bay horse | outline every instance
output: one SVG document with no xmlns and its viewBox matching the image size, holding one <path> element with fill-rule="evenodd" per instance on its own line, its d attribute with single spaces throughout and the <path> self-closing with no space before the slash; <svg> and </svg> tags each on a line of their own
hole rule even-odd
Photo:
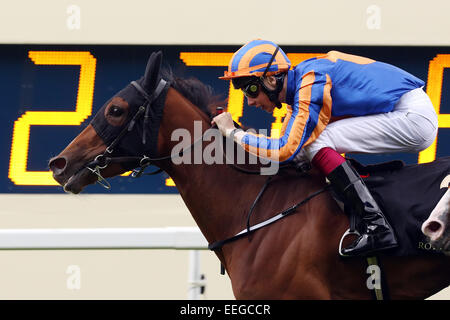
<svg viewBox="0 0 450 320">
<path fill-rule="evenodd" d="M 186 163 L 175 164 L 170 154 L 177 143 L 171 139 L 173 131 L 181 128 L 193 134 L 195 122 L 200 123 L 205 130 L 211 127 L 208 105 L 213 103 L 213 95 L 206 85 L 197 80 L 176 78 L 169 75 L 160 76 L 162 53 L 151 54 L 143 77 L 131 83 L 106 102 L 90 123 L 60 154 L 50 160 L 49 165 L 55 180 L 64 187 L 65 192 L 80 193 L 86 185 L 94 183 L 99 179 L 115 176 L 136 167 L 145 167 L 149 160 L 170 175 L 187 207 L 208 242 L 213 243 L 233 236 L 244 228 L 249 210 L 261 189 L 266 183 L 268 177 L 261 175 L 249 175 L 226 164 Z M 366 284 L 369 276 L 365 258 L 341 258 L 338 253 L 339 240 L 349 225 L 349 219 L 341 210 L 329 192 L 321 192 L 309 201 L 295 208 L 295 213 L 235 241 L 230 242 L 214 251 L 231 280 L 234 296 L 239 299 L 372 299 L 372 293 Z M 425 299 L 450 285 L 450 257 L 440 256 L 394 257 L 380 255 L 391 299 Z M 252 223 L 256 224 L 270 218 L 276 213 L 326 187 L 325 178 L 313 169 L 306 174 L 285 174 L 275 176 L 254 208 Z M 206 147 L 206 141 L 201 141 L 202 147 Z"/>
</svg>

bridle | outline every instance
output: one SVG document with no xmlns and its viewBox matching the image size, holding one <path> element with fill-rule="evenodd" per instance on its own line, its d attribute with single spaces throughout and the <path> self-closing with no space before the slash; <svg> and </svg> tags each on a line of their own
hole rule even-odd
<svg viewBox="0 0 450 320">
<path fill-rule="evenodd" d="M 180 151 L 178 154 L 159 157 L 151 157 L 144 154 L 142 157 L 136 156 L 112 157 L 110 156 L 121 139 L 128 133 L 132 131 L 137 121 L 144 115 L 142 143 L 146 145 L 146 130 L 148 126 L 149 116 L 149 111 L 154 101 L 158 98 L 169 83 L 162 78 L 152 94 L 147 93 L 138 82 L 132 80 L 131 84 L 146 100 L 144 105 L 140 106 L 138 110 L 132 118 L 119 134 L 109 145 L 103 153 L 96 156 L 93 161 L 89 162 L 79 170 L 87 169 L 93 174 L 97 176 L 97 183 L 107 189 L 111 188 L 110 183 L 101 175 L 100 170 L 104 169 L 111 164 L 118 163 L 133 163 L 137 164 L 132 171 L 131 177 L 137 178 L 143 175 L 155 175 L 164 171 L 161 168 L 152 172 L 144 173 L 145 169 L 156 162 L 175 159 L 181 157 L 198 143 L 202 141 L 206 132 L 199 138 L 195 140 L 192 144 Z M 238 170 L 249 173 L 253 172 L 233 165 Z"/>
<path fill-rule="evenodd" d="M 145 155 L 138 157 L 112 157 L 110 156 L 119 142 L 128 132 L 132 131 L 137 121 L 144 115 L 143 128 L 142 143 L 146 145 L 146 130 L 148 129 L 149 115 L 152 103 L 160 96 L 168 84 L 168 82 L 161 78 L 155 90 L 152 94 L 147 93 L 145 89 L 136 81 L 132 81 L 131 84 L 146 100 L 144 104 L 140 106 L 132 118 L 115 139 L 110 144 L 103 153 L 96 156 L 93 161 L 80 168 L 80 170 L 87 169 L 93 174 L 97 176 L 97 182 L 107 189 L 111 188 L 110 183 L 101 175 L 100 170 L 105 168 L 114 163 L 136 163 L 131 175 L 134 179 L 144 174 L 144 169 L 156 162 L 172 159 L 183 156 L 184 152 L 188 151 L 197 143 L 203 140 L 204 135 L 208 130 L 202 134 L 200 138 L 196 140 L 188 147 L 182 150 L 176 155 L 171 155 L 160 157 L 152 157 Z M 248 170 L 235 165 L 227 161 L 234 169 L 247 174 L 260 174 L 260 170 Z M 265 76 L 273 62 L 276 55 L 280 48 L 277 46 L 263 75 L 262 78 Z M 163 172 L 162 168 L 150 173 L 146 173 L 146 175 L 153 175 Z M 270 98 L 272 95 L 270 92 L 266 92 Z M 265 90 L 264 83 L 261 87 Z M 236 122 L 235 126 L 239 126 Z"/>
</svg>

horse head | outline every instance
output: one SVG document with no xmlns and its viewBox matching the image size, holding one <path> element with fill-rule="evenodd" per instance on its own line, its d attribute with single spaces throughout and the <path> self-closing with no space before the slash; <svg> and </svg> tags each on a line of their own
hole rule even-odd
<svg viewBox="0 0 450 320">
<path fill-rule="evenodd" d="M 161 78 L 160 73 L 162 58 L 162 52 L 151 54 L 143 77 L 129 84 L 107 101 L 97 113 L 91 122 L 60 154 L 49 161 L 49 166 L 53 173 L 54 179 L 63 186 L 66 192 L 77 193 L 81 192 L 85 186 L 95 183 L 99 178 L 116 176 L 138 166 L 139 157 L 145 154 L 156 155 L 157 149 L 158 131 L 165 99 L 164 93 L 167 93 L 166 82 Z M 106 159 L 119 158 L 123 161 L 105 163 Z M 150 125 L 145 119 L 150 119 Z"/>
</svg>

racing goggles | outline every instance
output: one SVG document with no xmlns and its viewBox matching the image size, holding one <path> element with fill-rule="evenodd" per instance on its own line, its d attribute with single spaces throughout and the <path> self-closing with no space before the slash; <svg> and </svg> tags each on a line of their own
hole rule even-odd
<svg viewBox="0 0 450 320">
<path fill-rule="evenodd" d="M 261 87 L 259 80 L 260 79 L 255 79 L 255 81 L 251 81 L 251 82 L 243 86 L 241 89 L 246 97 L 252 98 L 256 98 L 259 94 Z"/>
</svg>

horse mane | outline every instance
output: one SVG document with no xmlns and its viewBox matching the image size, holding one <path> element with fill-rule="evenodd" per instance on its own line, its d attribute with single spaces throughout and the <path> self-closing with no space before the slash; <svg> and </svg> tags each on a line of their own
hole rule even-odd
<svg viewBox="0 0 450 320">
<path fill-rule="evenodd" d="M 225 105 L 225 100 L 220 99 L 219 95 L 216 95 L 212 87 L 203 83 L 196 78 L 192 77 L 187 79 L 179 77 L 173 74 L 173 72 L 169 69 L 164 68 L 161 73 L 162 77 L 167 81 L 170 82 L 171 86 L 180 93 L 186 98 L 194 105 L 210 117 L 212 116 L 212 112 L 216 107 Z"/>
</svg>

